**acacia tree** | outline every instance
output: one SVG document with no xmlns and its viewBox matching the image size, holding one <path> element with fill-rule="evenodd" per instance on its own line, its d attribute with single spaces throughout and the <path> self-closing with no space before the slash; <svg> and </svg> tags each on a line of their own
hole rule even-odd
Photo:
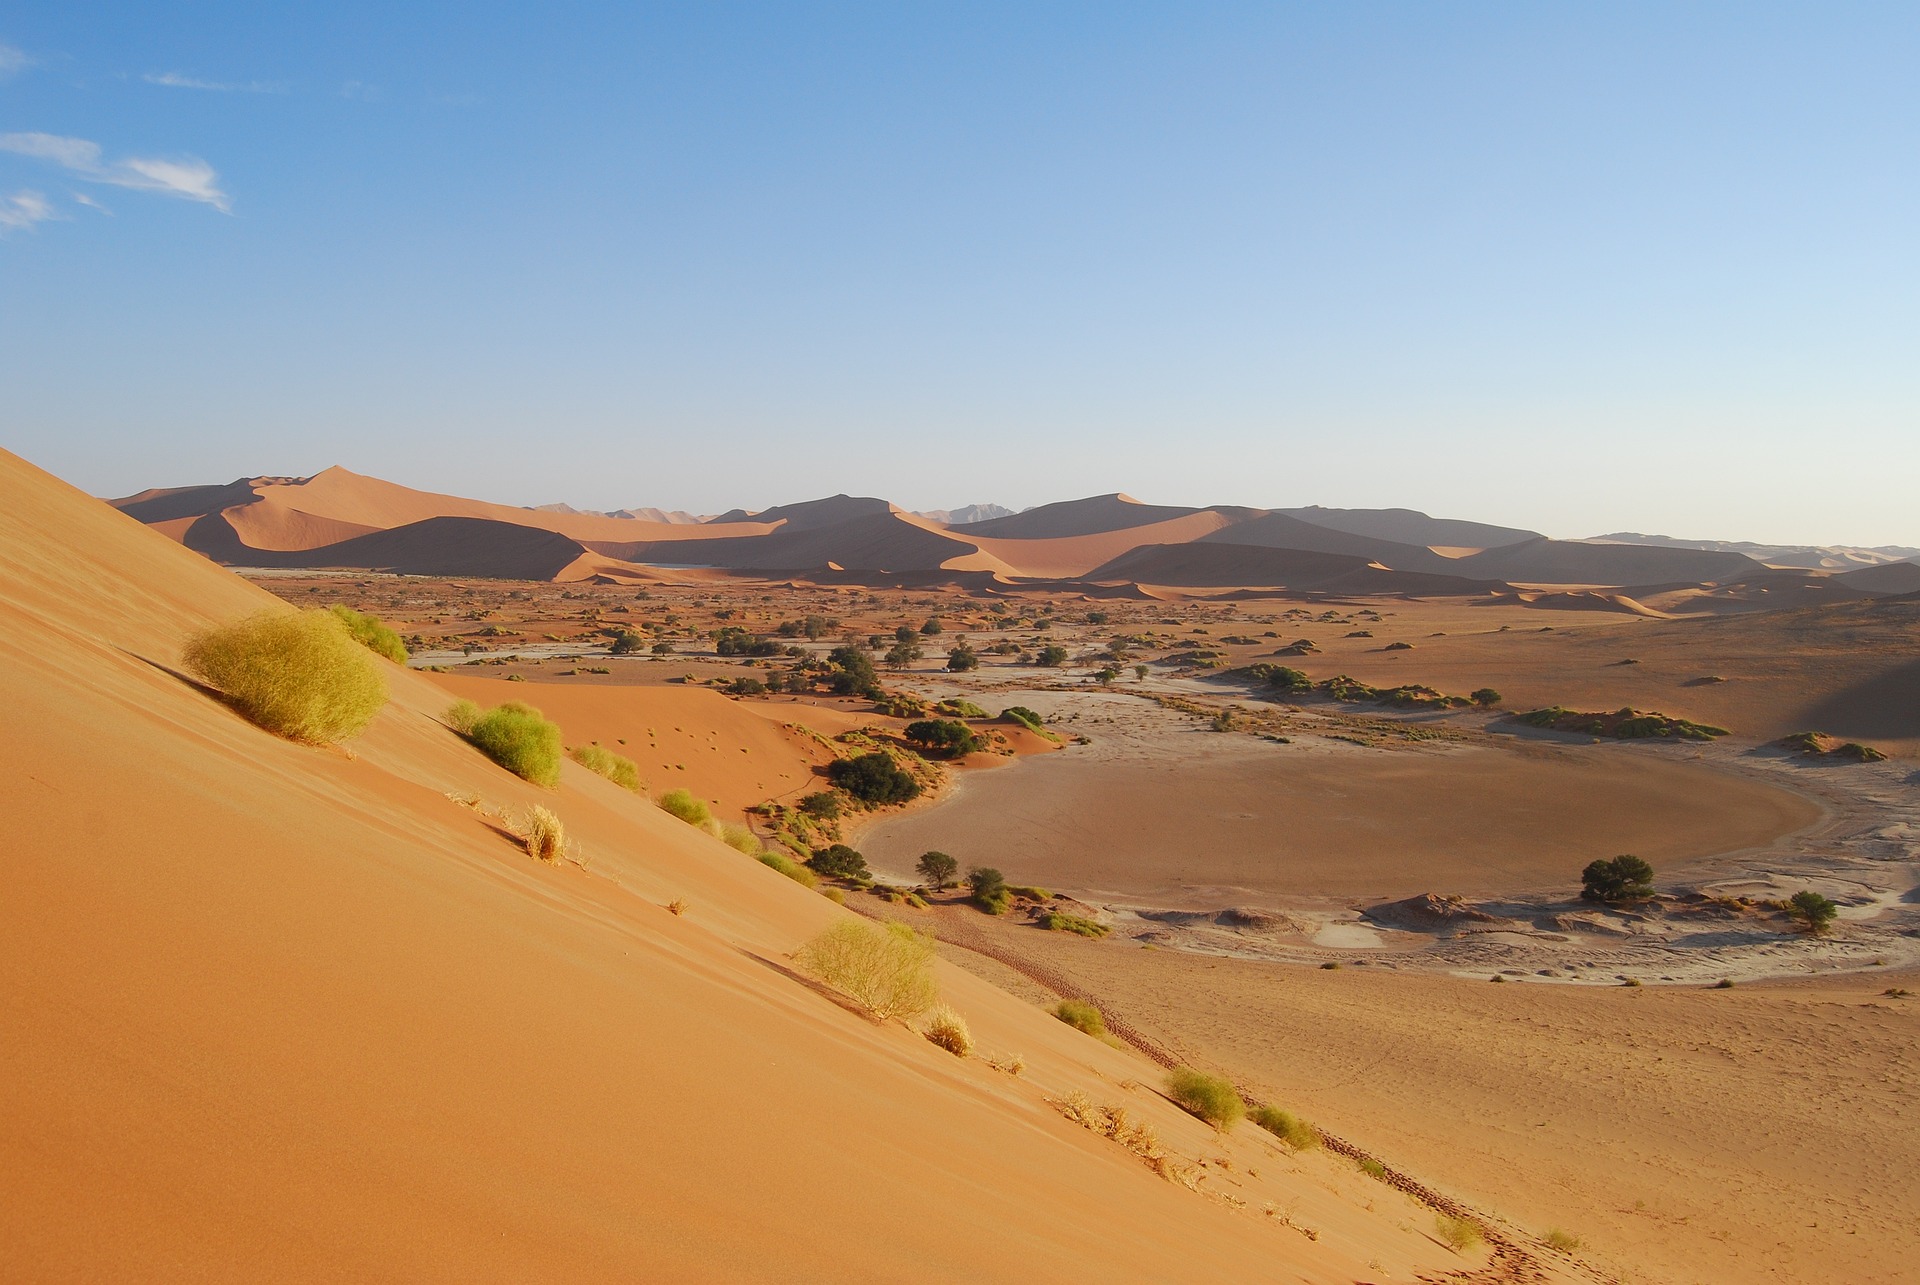
<svg viewBox="0 0 1920 1285">
<path fill-rule="evenodd" d="M 1788 903 L 1788 912 L 1797 919 L 1810 931 L 1816 933 L 1824 932 L 1837 916 L 1838 910 L 1837 904 L 1814 890 L 1803 890 L 1792 897 Z"/>
<path fill-rule="evenodd" d="M 927 851 L 918 861 L 916 869 L 937 890 L 944 890 L 953 884 L 958 868 L 956 859 L 947 854 L 937 851 Z"/>
<path fill-rule="evenodd" d="M 1621 855 L 1609 860 L 1596 860 L 1588 864 L 1582 872 L 1582 899 L 1605 903 L 1650 899 L 1654 895 L 1652 867 L 1641 858 L 1631 855 Z"/>
<path fill-rule="evenodd" d="M 948 652 L 947 669 L 952 672 L 964 672 L 977 669 L 980 663 L 978 655 L 970 644 L 963 640 Z"/>
</svg>

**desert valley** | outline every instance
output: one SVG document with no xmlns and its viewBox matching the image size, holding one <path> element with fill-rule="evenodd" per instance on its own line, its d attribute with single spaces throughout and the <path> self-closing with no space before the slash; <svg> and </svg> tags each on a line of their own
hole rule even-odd
<svg viewBox="0 0 1920 1285">
<path fill-rule="evenodd" d="M 621 1265 L 680 1278 L 757 1276 L 762 1237 L 788 1245 L 780 1279 L 1017 1278 L 1039 1264 L 1145 1279 L 1901 1280 L 1914 1254 L 1920 945 L 1920 566 L 1895 550 L 1721 551 L 1571 540 L 1400 511 L 1162 509 L 1115 495 L 956 524 L 849 497 L 701 520 L 511 508 L 411 490 L 340 470 L 94 500 L 11 458 L 5 466 L 10 802 L 31 852 L 8 904 L 10 1097 L 50 1108 L 16 1116 L 7 1244 L 35 1278 L 113 1274 L 159 1255 L 244 1272 L 296 1236 L 326 1273 L 589 1275 Z M 288 607 L 360 628 L 393 695 L 362 734 L 316 747 L 263 732 L 193 651 L 199 633 Z M 937 942 L 939 986 L 966 1035 L 937 1047 L 926 1007 L 864 1009 L 808 942 L 847 922 Z M 527 706 L 573 755 L 547 783 L 487 743 L 475 715 Z M 1583 898 L 1583 872 L 1627 853 L 1651 864 L 1651 888 Z M 1234 1127 L 1170 1077 L 1195 1075 L 1277 1115 Z M 903 1173 L 938 1207 L 870 1225 Z M 70 1208 L 98 1209 L 105 1235 L 59 1234 Z M 528 836 L 536 806 L 565 828 L 544 854 Z"/>
</svg>

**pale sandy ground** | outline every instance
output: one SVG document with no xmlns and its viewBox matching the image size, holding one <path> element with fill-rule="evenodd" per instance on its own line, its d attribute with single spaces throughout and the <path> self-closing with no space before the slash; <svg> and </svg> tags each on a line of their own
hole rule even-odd
<svg viewBox="0 0 1920 1285">
<path fill-rule="evenodd" d="M 394 699 L 348 753 L 280 742 L 169 670 L 193 629 L 274 604 L 267 594 L 0 452 L 0 707 L 0 803 L 12 824 L 0 924 L 0 1272 L 17 1280 L 1303 1280 L 1400 1280 L 1478 1266 L 1437 1243 L 1430 1214 L 1323 1153 L 1292 1162 L 1250 1129 L 1222 1139 L 1151 1092 L 1158 1072 L 956 969 L 942 983 L 992 1058 L 1025 1055 L 1023 1076 L 949 1056 L 904 1027 L 871 1025 L 790 973 L 790 951 L 845 911 L 570 764 L 557 791 L 539 791 L 495 768 L 434 720 L 451 694 L 420 675 L 389 669 Z M 1130 1107 L 1184 1163 L 1206 1162 L 1198 1192 L 1159 1177 L 1116 1145 L 1066 1121 L 1049 1101 L 1074 1090 Z M 537 865 L 451 794 L 512 810 L 542 802 L 566 819 L 587 864 Z M 1489 1279 L 1528 1279 L 1509 1253 Z"/>
<path fill-rule="evenodd" d="M 1909 1282 L 1920 1255 L 1920 1125 L 1920 999 L 1885 998 L 1887 987 L 1920 988 L 1914 975 L 1880 971 L 1817 982 L 1733 988 L 1508 986 L 1362 968 L 1326 971 L 1077 939 L 956 910 L 996 945 L 1061 976 L 1196 1063 L 1213 1066 L 1434 1183 L 1539 1234 L 1555 1226 L 1583 1239 L 1586 1254 L 1624 1280 L 1658 1282 L 1788 1281 Z"/>
</svg>

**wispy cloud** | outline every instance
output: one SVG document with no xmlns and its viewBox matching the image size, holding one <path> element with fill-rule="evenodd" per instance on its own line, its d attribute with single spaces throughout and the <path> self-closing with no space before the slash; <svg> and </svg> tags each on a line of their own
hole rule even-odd
<svg viewBox="0 0 1920 1285">
<path fill-rule="evenodd" d="M 230 198 L 218 185 L 218 175 L 206 161 L 191 156 L 174 159 L 135 157 L 106 160 L 99 144 L 83 139 L 32 132 L 0 134 L 0 150 L 51 162 L 84 179 L 120 187 L 182 198 L 210 205 L 224 213 L 230 213 Z"/>
<path fill-rule="evenodd" d="M 248 82 L 220 82 L 191 77 L 178 72 L 169 71 L 162 73 L 147 73 L 142 78 L 149 84 L 173 88 L 229 93 L 282 94 L 288 92 L 290 87 L 287 82 L 252 81 Z"/>
<path fill-rule="evenodd" d="M 69 194 L 76 203 L 111 217 L 113 213 L 110 209 L 98 200 L 83 192 L 74 191 Z"/>
<path fill-rule="evenodd" d="M 0 199 L 0 237 L 16 231 L 30 230 L 41 222 L 52 220 L 58 217 L 54 208 L 41 193 L 29 190 L 23 190 Z"/>
<path fill-rule="evenodd" d="M 0 42 L 0 81 L 3 81 L 33 65 L 33 61 L 22 50 Z"/>
</svg>

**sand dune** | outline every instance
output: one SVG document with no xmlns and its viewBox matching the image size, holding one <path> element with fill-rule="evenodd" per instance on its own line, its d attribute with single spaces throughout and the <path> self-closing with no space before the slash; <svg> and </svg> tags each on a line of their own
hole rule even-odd
<svg viewBox="0 0 1920 1285">
<path fill-rule="evenodd" d="M 1361 555 L 1236 545 L 1208 540 L 1185 544 L 1151 546 L 1135 550 L 1091 572 L 1089 579 L 1131 580 L 1146 585 L 1194 587 L 1267 586 L 1334 593 L 1470 595 L 1508 588 L 1504 583 L 1388 569 Z"/>
<path fill-rule="evenodd" d="M 1325 528 L 1413 546 L 1442 546 L 1479 550 L 1513 545 L 1542 537 L 1537 532 L 1457 519 L 1437 519 L 1418 511 L 1406 509 L 1345 509 L 1311 506 L 1276 511 L 1283 515 Z"/>
<path fill-rule="evenodd" d="M 1146 505 L 1122 493 L 1042 505 L 1014 515 L 968 524 L 962 533 L 966 538 L 985 537 L 997 539 L 1056 539 L 1110 533 L 1191 516 L 1200 511 L 1190 507 Z"/>
<path fill-rule="evenodd" d="M 1660 580 L 1714 580 L 1738 576 L 1758 569 L 1753 560 L 1736 553 L 1684 550 L 1647 546 L 1612 545 L 1550 540 L 1543 537 L 1513 545 L 1490 549 L 1457 561 L 1457 573 L 1539 583 L 1598 585 L 1642 584 Z"/>
<path fill-rule="evenodd" d="M 10 658 L 0 675 L 11 730 L 0 746 L 0 787 L 19 854 L 0 913 L 0 1084 L 6 1096 L 0 1218 L 10 1275 L 46 1279 L 856 1280 L 1192 1279 L 1350 1281 L 1376 1269 L 1403 1279 L 1459 1262 L 1409 1221 L 1423 1216 L 1393 1193 L 1315 1156 L 1293 1162 L 1245 1132 L 1225 1140 L 1131 1084 L 1144 1065 L 961 973 L 944 982 L 986 1049 L 1025 1054 L 1021 1078 L 944 1054 L 907 1030 L 868 1024 L 789 976 L 785 953 L 843 911 L 571 765 L 556 792 L 537 791 L 487 763 L 432 719 L 449 694 L 421 675 L 390 671 L 394 700 L 349 755 L 300 747 L 264 734 L 168 670 L 191 629 L 271 604 L 260 591 L 8 456 L 0 456 L 0 631 Z M 1204 1180 L 1245 1207 L 1164 1181 L 1119 1148 L 1065 1121 L 1046 1099 L 1076 1088 L 1128 1105 L 1177 1151 L 1226 1160 Z M 581 843 L 589 867 L 534 864 L 448 793 L 557 808 Z M 1269 1201 L 1318 1227 L 1314 1241 L 1259 1215 Z"/>
</svg>

